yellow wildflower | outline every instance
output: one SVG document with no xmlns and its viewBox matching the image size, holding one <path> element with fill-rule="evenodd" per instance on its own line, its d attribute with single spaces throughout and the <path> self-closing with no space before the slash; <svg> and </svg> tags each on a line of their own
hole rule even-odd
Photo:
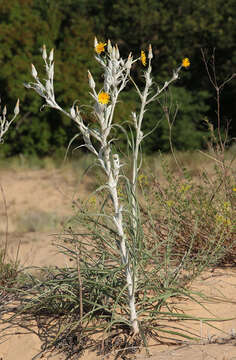
<svg viewBox="0 0 236 360">
<path fill-rule="evenodd" d="M 188 68 L 190 65 L 190 60 L 188 58 L 184 58 L 182 61 L 182 67 Z"/>
<path fill-rule="evenodd" d="M 224 202 L 223 205 L 224 209 L 229 210 L 230 208 L 230 203 L 228 202 Z"/>
<path fill-rule="evenodd" d="M 219 225 L 220 224 L 227 226 L 227 225 L 229 226 L 231 225 L 231 221 L 230 218 L 222 216 L 223 215 L 217 214 L 216 217 L 216 221 Z"/>
<path fill-rule="evenodd" d="M 168 207 L 172 207 L 174 203 L 173 200 L 167 200 L 166 203 L 168 206 Z"/>
<path fill-rule="evenodd" d="M 100 42 L 95 46 L 95 50 L 97 54 L 100 54 L 105 51 L 105 46 L 108 44 L 101 42 Z"/>
<path fill-rule="evenodd" d="M 91 207 L 96 207 L 96 205 L 97 201 L 95 196 L 93 196 L 89 198 L 88 202 Z"/>
<path fill-rule="evenodd" d="M 122 188 L 120 187 L 118 187 L 117 194 L 120 199 L 124 199 L 125 195 Z"/>
<path fill-rule="evenodd" d="M 100 92 L 98 95 L 98 99 L 99 103 L 103 104 L 107 104 L 109 102 L 110 96 L 108 93 L 104 92 Z"/>
<path fill-rule="evenodd" d="M 179 191 L 183 193 L 188 191 L 191 187 L 191 185 L 189 184 L 183 184 L 179 190 Z"/>
<path fill-rule="evenodd" d="M 138 176 L 138 181 L 140 186 L 148 185 L 148 180 L 147 176 L 142 173 Z"/>
<path fill-rule="evenodd" d="M 142 49 L 141 53 L 140 60 L 143 66 L 146 66 L 146 55 L 144 51 Z"/>
<path fill-rule="evenodd" d="M 236 187 L 235 187 L 231 190 L 234 192 L 236 192 Z"/>
</svg>

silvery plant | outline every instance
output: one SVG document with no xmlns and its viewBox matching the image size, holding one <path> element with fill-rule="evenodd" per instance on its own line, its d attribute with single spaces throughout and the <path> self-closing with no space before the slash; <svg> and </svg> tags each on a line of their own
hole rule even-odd
<svg viewBox="0 0 236 360">
<path fill-rule="evenodd" d="M 138 222 L 137 189 L 137 181 L 140 168 L 140 147 L 143 140 L 149 134 L 144 134 L 142 130 L 142 124 L 147 106 L 158 99 L 159 95 L 172 83 L 178 79 L 181 68 L 190 66 L 188 58 L 183 59 L 181 65 L 174 71 L 170 80 L 165 82 L 161 87 L 153 86 L 152 69 L 153 54 L 151 44 L 146 54 L 143 50 L 138 58 L 133 58 L 131 52 L 126 59 L 121 56 L 117 45 L 113 46 L 109 39 L 107 43 L 99 42 L 95 39 L 94 44 L 95 58 L 102 68 L 104 81 L 102 89 L 97 89 L 95 81 L 90 71 L 88 71 L 88 79 L 93 105 L 93 114 L 96 118 L 97 128 L 92 128 L 85 122 L 78 106 L 73 104 L 69 111 L 64 110 L 56 101 L 54 89 L 54 49 L 48 54 L 45 45 L 42 49 L 42 57 L 45 64 L 47 78 L 42 82 L 34 65 L 32 63 L 32 75 L 35 80 L 24 85 L 34 90 L 45 100 L 45 106 L 61 111 L 75 123 L 83 137 L 83 146 L 93 153 L 105 174 L 107 181 L 104 187 L 112 200 L 112 212 L 111 216 L 115 233 L 118 240 L 116 242 L 126 282 L 127 292 L 127 302 L 129 310 L 129 324 L 134 334 L 140 333 L 136 302 L 136 291 L 138 278 L 132 257 L 134 253 L 130 251 L 129 238 L 124 223 L 124 206 L 119 191 L 119 183 L 122 177 L 121 170 L 123 166 L 119 154 L 113 151 L 113 146 L 112 130 L 115 126 L 114 119 L 114 113 L 120 94 L 126 87 L 129 82 L 135 87 L 140 101 L 139 111 L 130 113 L 135 135 L 132 147 L 132 179 L 130 179 L 130 185 L 132 196 L 131 216 L 132 222 L 132 234 L 136 235 Z M 139 62 L 144 70 L 144 86 L 141 90 L 131 77 L 132 67 L 135 62 Z"/>
<path fill-rule="evenodd" d="M 11 125 L 16 118 L 19 113 L 19 99 L 18 99 L 14 109 L 14 114 L 11 120 L 7 120 L 7 107 L 6 105 L 4 106 L 2 112 L 0 107 L 0 143 L 3 143 L 4 141 L 4 137 L 8 130 Z M 1 100 L 0 98 L 0 102 L 1 104 Z"/>
</svg>

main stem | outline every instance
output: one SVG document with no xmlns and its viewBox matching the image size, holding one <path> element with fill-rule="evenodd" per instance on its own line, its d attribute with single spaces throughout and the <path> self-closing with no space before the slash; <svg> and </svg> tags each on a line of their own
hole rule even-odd
<svg viewBox="0 0 236 360">
<path fill-rule="evenodd" d="M 125 265 L 126 283 L 127 283 L 128 297 L 130 312 L 130 320 L 134 334 L 139 333 L 139 329 L 136 309 L 135 300 L 135 285 L 134 276 L 130 262 L 129 255 L 127 247 L 127 238 L 125 234 L 123 225 L 122 206 L 120 206 L 119 201 L 117 190 L 118 176 L 114 176 L 114 167 L 111 162 L 110 155 L 110 149 L 108 144 L 106 144 L 104 153 L 104 157 L 106 169 L 106 172 L 108 176 L 108 182 L 110 194 L 112 198 L 114 209 L 114 223 L 116 227 L 119 238 L 119 245 L 121 257 L 122 264 Z"/>
<path fill-rule="evenodd" d="M 134 275 L 130 263 L 128 251 L 127 246 L 127 239 L 123 229 L 122 210 L 119 206 L 118 200 L 117 191 L 116 187 L 111 189 L 111 194 L 113 201 L 115 213 L 116 221 L 117 219 L 116 225 L 119 237 L 120 237 L 120 249 L 122 262 L 125 266 L 126 280 L 127 284 L 129 301 L 130 315 L 130 319 L 134 333 L 137 334 L 139 331 L 137 316 L 135 302 L 135 286 Z"/>
</svg>

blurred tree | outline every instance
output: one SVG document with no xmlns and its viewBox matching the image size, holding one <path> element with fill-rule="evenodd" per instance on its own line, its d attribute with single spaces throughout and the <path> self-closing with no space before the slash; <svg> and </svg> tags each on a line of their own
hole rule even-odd
<svg viewBox="0 0 236 360">
<path fill-rule="evenodd" d="M 92 0 L 0 0 L 0 36 L 1 42 L 0 65 L 0 75 L 1 95 L 4 102 L 13 107 L 18 96 L 21 101 L 21 116 L 15 129 L 8 133 L 8 139 L 2 150 L 8 155 L 19 153 L 36 153 L 40 155 L 51 154 L 66 147 L 76 130 L 69 120 L 58 113 L 48 110 L 38 111 L 42 104 L 42 100 L 32 92 L 23 88 L 23 82 L 32 80 L 30 74 L 30 63 L 34 63 L 40 75 L 44 76 L 40 48 L 45 43 L 48 49 L 55 47 L 55 84 L 57 99 L 62 106 L 68 109 L 74 100 L 78 100 L 78 105 L 91 104 L 91 99 L 88 94 L 87 77 L 87 68 L 93 73 L 99 89 L 103 80 L 100 74 L 100 70 L 93 57 L 93 43 L 94 33 L 101 40 L 111 39 L 118 44 L 123 55 L 127 56 L 131 50 L 135 56 L 139 56 L 141 49 L 147 49 L 149 42 L 153 45 L 154 56 L 153 63 L 153 74 L 155 82 L 160 84 L 172 75 L 172 70 L 179 65 L 183 57 L 189 57 L 191 61 L 190 71 L 183 71 L 173 90 L 173 102 L 178 101 L 179 110 L 173 131 L 176 148 L 194 148 L 202 145 L 202 120 L 205 115 L 216 125 L 215 102 L 215 94 L 207 76 L 201 56 L 200 48 L 209 48 L 209 60 L 212 49 L 216 47 L 216 73 L 220 82 L 236 71 L 235 24 L 236 8 L 233 0 L 210 0 L 206 3 L 202 0 L 190 0 L 184 3 L 174 0 L 125 0 L 106 0 L 99 2 Z M 225 126 L 227 120 L 234 119 L 236 112 L 236 88 L 231 82 L 222 93 L 222 125 Z M 129 87 L 122 97 L 116 113 L 118 123 L 130 118 L 130 109 L 136 109 L 137 99 Z M 148 152 L 160 149 L 168 150 L 167 131 L 165 121 L 155 131 L 143 149 Z M 150 129 L 163 115 L 156 103 L 147 113 L 146 130 Z M 142 87 L 143 68 L 136 62 L 132 75 Z M 236 136 L 236 122 L 231 121 L 231 136 Z M 82 107 L 87 121 L 91 121 L 88 107 Z"/>
<path fill-rule="evenodd" d="M 236 9 L 234 0 L 209 0 L 206 5 L 205 0 L 190 0 L 184 3 L 174 0 L 167 1 L 143 0 L 129 0 L 125 2 L 118 0 L 113 2 L 113 6 L 110 17 L 108 36 L 117 41 L 126 52 L 130 49 L 137 54 L 140 48 L 147 48 L 148 42 L 152 44 L 155 56 L 153 63 L 155 78 L 159 81 L 164 81 L 171 73 L 172 69 L 179 65 L 183 57 L 188 56 L 191 61 L 190 71 L 184 75 L 184 80 L 179 83 L 194 95 L 197 96 L 198 92 L 206 91 L 210 94 L 205 99 L 206 104 L 201 103 L 203 112 L 207 104 L 208 110 L 207 115 L 216 127 L 216 119 L 215 112 L 216 108 L 214 91 L 209 82 L 201 56 L 201 48 L 208 48 L 210 53 L 216 47 L 216 73 L 219 78 L 219 83 L 236 71 L 236 49 L 235 45 L 236 33 L 236 27 L 233 20 L 236 16 Z M 236 104 L 234 100 L 236 95 L 236 89 L 231 82 L 222 93 L 222 125 L 226 127 L 226 121 L 235 117 L 236 111 Z M 236 136 L 236 122 L 231 122 L 231 137 Z"/>
<path fill-rule="evenodd" d="M 59 103 L 69 108 L 76 99 L 80 98 L 81 103 L 88 102 L 87 69 L 93 54 L 92 40 L 94 36 L 88 20 L 78 18 L 77 14 L 70 15 L 69 11 L 63 11 L 63 2 L 54 1 L 46 2 L 35 0 L 11 0 L 0 2 L 0 34 L 1 42 L 0 65 L 0 79 L 3 101 L 14 104 L 17 97 L 21 99 L 21 117 L 18 121 L 18 125 L 8 133 L 8 138 L 3 150 L 8 156 L 19 153 L 44 155 L 53 153 L 67 146 L 71 136 L 75 133 L 76 128 L 72 126 L 71 121 L 60 114 L 48 110 L 38 111 L 44 102 L 31 91 L 26 90 L 23 86 L 24 82 L 33 80 L 30 74 L 30 64 L 34 63 L 42 79 L 45 75 L 41 55 L 42 45 L 46 44 L 48 48 L 56 47 L 55 59 L 56 63 L 55 72 L 55 83 L 56 93 Z"/>
</svg>

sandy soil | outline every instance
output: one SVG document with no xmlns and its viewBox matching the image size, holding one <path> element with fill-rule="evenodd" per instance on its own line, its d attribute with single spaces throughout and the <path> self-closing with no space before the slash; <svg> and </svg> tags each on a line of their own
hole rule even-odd
<svg viewBox="0 0 236 360">
<path fill-rule="evenodd" d="M 26 170 L 22 171 L 0 170 L 0 182 L 3 188 L 7 204 L 8 220 L 8 254 L 11 259 L 15 259 L 19 243 L 19 259 L 22 266 L 44 266 L 52 265 L 65 266 L 69 260 L 62 255 L 57 253 L 56 247 L 51 244 L 57 239 L 55 235 L 61 231 L 63 221 L 72 214 L 72 201 L 76 199 L 78 195 L 85 196 L 87 189 L 87 182 L 78 184 L 72 172 L 61 170 Z M 230 339 L 230 334 L 234 333 L 236 326 L 236 269 L 226 268 L 203 274 L 192 286 L 196 290 L 203 290 L 206 294 L 214 296 L 215 300 L 198 304 L 188 301 L 179 304 L 186 313 L 209 318 L 211 314 L 219 319 L 233 319 L 231 320 L 214 322 L 215 329 L 202 322 L 196 322 L 190 321 L 176 324 L 176 326 L 184 328 L 201 335 L 201 343 L 176 346 L 155 346 L 150 341 L 149 348 L 151 359 L 156 360 L 166 359 L 217 360 L 231 360 L 236 359 L 236 339 Z M 0 337 L 0 360 L 28 360 L 35 359 L 34 355 L 40 352 L 41 342 L 35 334 L 16 334 L 8 336 L 3 342 Z M 0 245 L 5 242 L 7 221 L 3 198 L 0 196 Z M 90 360 L 102 358 L 94 353 L 87 352 L 82 359 Z M 139 359 L 146 359 L 145 350 L 135 356 Z M 51 359 L 64 360 L 61 356 L 54 355 Z"/>
</svg>

